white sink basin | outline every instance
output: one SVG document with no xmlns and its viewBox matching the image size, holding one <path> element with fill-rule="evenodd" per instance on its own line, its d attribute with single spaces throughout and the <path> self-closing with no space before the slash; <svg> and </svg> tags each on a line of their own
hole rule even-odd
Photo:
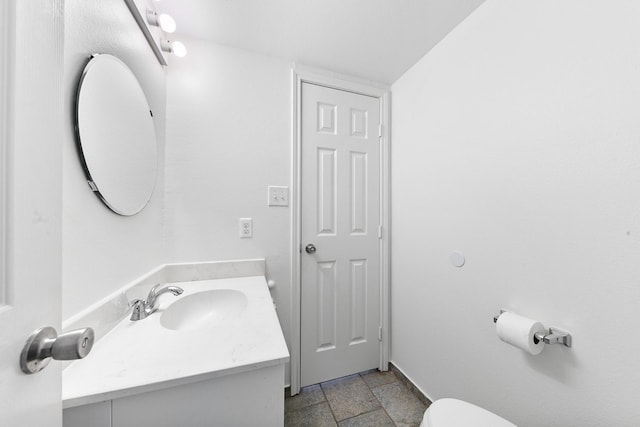
<svg viewBox="0 0 640 427">
<path fill-rule="evenodd" d="M 224 321 L 235 317 L 242 312 L 247 305 L 247 298 L 245 294 L 237 290 L 225 289 L 212 290 L 195 293 L 181 298 L 170 305 L 163 311 L 160 318 L 160 322 L 163 327 L 174 330 L 190 330 L 201 329 L 214 326 Z"/>
</svg>

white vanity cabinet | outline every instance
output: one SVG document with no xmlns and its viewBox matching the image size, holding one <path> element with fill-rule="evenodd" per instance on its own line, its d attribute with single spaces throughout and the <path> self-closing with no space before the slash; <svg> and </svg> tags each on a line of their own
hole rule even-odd
<svg viewBox="0 0 640 427">
<path fill-rule="evenodd" d="M 284 426 L 284 364 L 278 365 L 184 385 L 180 385 L 160 390 L 64 409 L 63 427 L 129 427 L 152 426 L 156 427 L 251 426 Z"/>
<path fill-rule="evenodd" d="M 234 261 L 195 266 L 173 266 L 159 270 L 165 277 L 160 283 L 171 284 L 184 289 L 180 296 L 167 296 L 160 299 L 158 310 L 143 320 L 131 321 L 127 316 L 116 324 L 96 342 L 90 355 L 79 363 L 73 362 L 63 370 L 63 427 L 173 427 L 282 426 L 284 422 L 284 396 L 285 368 L 289 355 L 264 275 L 264 261 Z M 148 292 L 149 284 L 144 282 L 137 293 Z M 240 276 L 244 272 L 253 272 L 261 275 Z M 211 273 L 204 278 L 202 270 Z M 105 311 L 116 304 L 109 303 Z M 179 280 L 165 280 L 177 276 Z"/>
<path fill-rule="evenodd" d="M 111 401 L 106 401 L 69 408 L 63 410 L 63 427 L 112 427 L 111 414 Z"/>
</svg>

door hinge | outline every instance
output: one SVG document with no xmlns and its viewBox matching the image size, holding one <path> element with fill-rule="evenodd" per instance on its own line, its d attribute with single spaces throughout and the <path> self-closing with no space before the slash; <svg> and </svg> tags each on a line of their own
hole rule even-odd
<svg viewBox="0 0 640 427">
<path fill-rule="evenodd" d="M 383 235 L 383 229 L 382 225 L 379 225 L 378 232 L 378 238 L 381 239 L 382 239 Z"/>
<path fill-rule="evenodd" d="M 378 134 L 380 140 L 382 139 L 383 133 L 383 127 L 382 123 L 380 123 L 378 128 L 379 132 L 379 136 Z"/>
<path fill-rule="evenodd" d="M 381 326 L 379 326 L 378 333 L 378 340 L 381 341 L 382 341 L 382 331 L 383 331 Z"/>
</svg>

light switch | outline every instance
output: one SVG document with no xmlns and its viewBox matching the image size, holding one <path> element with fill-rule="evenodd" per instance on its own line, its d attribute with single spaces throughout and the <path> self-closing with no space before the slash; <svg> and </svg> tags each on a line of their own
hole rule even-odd
<svg viewBox="0 0 640 427">
<path fill-rule="evenodd" d="M 289 206 L 289 188 L 286 186 L 268 186 L 268 206 Z"/>
</svg>

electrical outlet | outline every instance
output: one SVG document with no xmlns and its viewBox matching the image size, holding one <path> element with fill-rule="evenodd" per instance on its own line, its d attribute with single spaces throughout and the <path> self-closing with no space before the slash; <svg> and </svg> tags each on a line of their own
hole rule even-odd
<svg viewBox="0 0 640 427">
<path fill-rule="evenodd" d="M 239 221 L 239 234 L 240 238 L 252 238 L 252 219 L 250 218 L 240 218 Z"/>
<path fill-rule="evenodd" d="M 289 206 L 289 188 L 286 186 L 268 186 L 268 206 Z"/>
</svg>

